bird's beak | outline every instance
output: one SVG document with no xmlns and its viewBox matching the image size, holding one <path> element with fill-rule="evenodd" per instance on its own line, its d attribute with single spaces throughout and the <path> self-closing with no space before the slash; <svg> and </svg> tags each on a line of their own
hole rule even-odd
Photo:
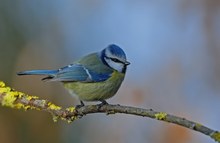
<svg viewBox="0 0 220 143">
<path fill-rule="evenodd" d="M 126 65 L 130 65 L 130 62 L 126 61 L 123 63 Z"/>
</svg>

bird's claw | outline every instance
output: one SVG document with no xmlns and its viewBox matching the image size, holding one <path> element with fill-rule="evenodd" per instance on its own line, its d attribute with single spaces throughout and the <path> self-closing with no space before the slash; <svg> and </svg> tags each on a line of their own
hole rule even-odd
<svg viewBox="0 0 220 143">
<path fill-rule="evenodd" d="M 82 102 L 84 101 L 80 101 L 80 105 L 76 105 L 76 107 L 74 108 L 78 109 L 86 105 Z"/>
<path fill-rule="evenodd" d="M 102 100 L 100 104 L 96 105 L 98 106 L 98 111 L 102 106 L 107 105 L 109 104 L 104 100 Z"/>
</svg>

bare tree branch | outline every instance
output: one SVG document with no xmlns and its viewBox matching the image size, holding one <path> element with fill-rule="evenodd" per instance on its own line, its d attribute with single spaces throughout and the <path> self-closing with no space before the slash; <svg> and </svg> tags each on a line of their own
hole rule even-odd
<svg viewBox="0 0 220 143">
<path fill-rule="evenodd" d="M 129 114 L 138 116 L 147 117 L 179 125 L 195 131 L 197 131 L 204 134 L 209 136 L 216 141 L 220 143 L 220 132 L 209 128 L 199 123 L 191 121 L 181 117 L 179 117 L 162 112 L 153 111 L 152 109 L 145 109 L 133 107 L 117 105 L 109 105 L 111 104 L 99 106 L 101 105 L 87 105 L 82 107 L 76 108 L 75 107 L 63 108 L 52 103 L 47 100 L 41 99 L 35 96 L 31 96 L 21 92 L 16 91 L 13 89 L 9 87 L 5 86 L 5 83 L 0 81 L 0 102 L 2 106 L 4 106 L 16 109 L 22 109 L 26 110 L 30 109 L 35 110 L 40 110 L 48 112 L 52 114 L 54 122 L 60 119 L 64 120 L 70 123 L 71 122 L 84 116 L 88 114 L 97 113 L 106 113 L 107 115 L 112 114 L 121 113 L 125 114 Z"/>
</svg>

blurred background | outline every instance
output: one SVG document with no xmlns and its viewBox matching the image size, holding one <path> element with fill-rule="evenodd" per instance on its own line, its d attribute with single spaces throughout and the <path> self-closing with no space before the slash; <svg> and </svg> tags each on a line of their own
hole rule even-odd
<svg viewBox="0 0 220 143">
<path fill-rule="evenodd" d="M 41 82 L 41 77 L 30 76 L 20 77 L 16 76 L 16 72 L 31 69 L 55 69 L 71 63 L 78 58 L 91 52 L 100 51 L 109 44 L 114 43 L 120 46 L 124 49 L 131 64 L 128 69 L 125 81 L 115 97 L 109 100 L 108 103 L 127 105 L 153 109 L 157 111 L 163 111 L 202 123 L 216 130 L 220 130 L 220 34 L 220 0 L 214 0 L 145 0 L 133 1 L 123 0 L 119 1 L 87 0 L 59 1 L 61 0 L 33 1 L 25 0 L 21 1 L 3 0 L 0 3 L 0 79 L 20 91 L 46 99 L 64 107 L 76 105 L 79 101 L 69 95 L 60 83 Z M 146 118 L 119 114 L 107 116 L 103 114 L 97 114 L 89 115 L 70 124 L 62 121 L 54 123 L 48 113 L 36 111 L 27 111 L 27 112 L 0 107 L 0 142 L 5 143 L 68 143 L 72 142 L 83 143 L 113 143 L 147 143 L 193 143 L 197 142 L 204 143 L 213 143 L 214 141 L 205 135 L 174 125 Z"/>
</svg>

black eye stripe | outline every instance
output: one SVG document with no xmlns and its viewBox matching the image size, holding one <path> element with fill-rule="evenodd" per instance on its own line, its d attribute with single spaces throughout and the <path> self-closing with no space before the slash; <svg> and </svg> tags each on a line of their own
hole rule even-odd
<svg viewBox="0 0 220 143">
<path fill-rule="evenodd" d="M 125 64 L 125 63 L 116 58 L 113 58 L 105 56 L 106 59 L 109 59 L 117 63 L 120 63 Z"/>
<path fill-rule="evenodd" d="M 109 58 L 109 57 L 107 58 L 117 63 L 120 63 L 125 64 L 123 62 L 116 58 Z"/>
<path fill-rule="evenodd" d="M 117 62 L 122 62 L 117 59 L 115 58 L 110 58 L 112 61 Z"/>
</svg>

